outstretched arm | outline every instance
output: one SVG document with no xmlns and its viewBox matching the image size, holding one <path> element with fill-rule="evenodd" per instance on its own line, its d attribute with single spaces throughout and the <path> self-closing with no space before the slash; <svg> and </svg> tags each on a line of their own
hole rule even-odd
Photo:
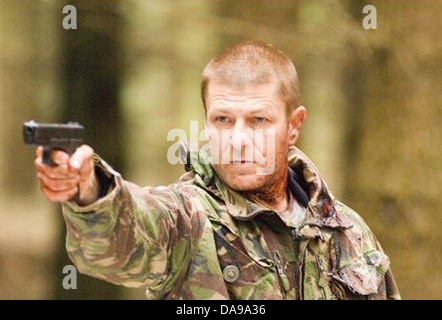
<svg viewBox="0 0 442 320">
<path fill-rule="evenodd" d="M 71 157 L 57 153 L 53 158 L 59 166 L 41 169 L 38 154 L 36 162 L 40 185 L 44 193 L 50 201 L 62 202 L 63 214 L 67 228 L 67 238 L 66 243 L 68 254 L 80 272 L 117 284 L 133 287 L 146 285 L 158 297 L 165 296 L 173 290 L 187 270 L 193 251 L 193 244 L 199 233 L 198 217 L 192 216 L 192 211 L 187 208 L 182 194 L 172 187 L 151 187 L 143 188 L 122 179 L 120 175 L 96 155 L 79 159 L 76 152 Z M 75 175 L 75 160 L 82 164 Z M 87 189 L 95 183 L 99 187 Z M 78 192 L 77 198 L 71 198 Z M 91 168 L 88 174 L 83 173 Z M 84 186 L 86 192 L 81 193 Z"/>
</svg>

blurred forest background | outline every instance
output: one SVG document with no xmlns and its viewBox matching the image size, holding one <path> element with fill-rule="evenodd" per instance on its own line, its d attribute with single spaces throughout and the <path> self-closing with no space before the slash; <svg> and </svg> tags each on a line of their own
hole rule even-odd
<svg viewBox="0 0 442 320">
<path fill-rule="evenodd" d="M 169 165 L 166 159 L 167 149 L 173 144 L 165 139 L 171 128 L 181 128 L 189 132 L 189 121 L 198 120 L 202 131 L 202 106 L 199 93 L 201 71 L 210 58 L 225 47 L 245 39 L 263 40 L 279 47 L 293 59 L 300 75 L 302 102 L 307 107 L 308 115 L 299 145 L 317 165 L 336 196 L 361 214 L 377 235 L 392 260 L 392 266 L 403 297 L 407 299 L 442 299 L 441 213 L 442 203 L 442 37 L 442 0 L 403 1 L 318 1 L 158 0 L 0 0 L 0 299 L 144 299 L 144 289 L 125 289 L 83 276 L 78 279 L 77 290 L 63 290 L 63 266 L 69 264 L 64 249 L 65 232 L 58 205 L 49 204 L 38 191 L 33 165 L 34 148 L 23 145 L 21 132 L 23 122 L 32 119 L 42 122 L 63 122 L 76 119 L 86 127 L 86 141 L 127 179 L 142 185 L 169 184 L 184 171 L 181 165 Z M 62 26 L 64 5 L 74 5 L 78 12 L 78 30 L 65 30 Z M 364 30 L 362 8 L 368 4 L 375 5 L 377 12 L 377 30 Z"/>
</svg>

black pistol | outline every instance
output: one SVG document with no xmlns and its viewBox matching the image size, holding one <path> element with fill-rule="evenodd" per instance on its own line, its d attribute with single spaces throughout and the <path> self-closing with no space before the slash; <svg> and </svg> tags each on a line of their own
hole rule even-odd
<svg viewBox="0 0 442 320">
<path fill-rule="evenodd" d="M 47 165 L 56 165 L 51 159 L 51 150 L 61 150 L 66 152 L 71 156 L 75 151 L 83 142 L 83 126 L 76 122 L 69 122 L 65 124 L 51 124 L 38 123 L 33 120 L 25 122 L 23 126 L 23 135 L 24 143 L 29 145 L 42 146 L 43 148 L 43 157 L 42 162 Z"/>
</svg>

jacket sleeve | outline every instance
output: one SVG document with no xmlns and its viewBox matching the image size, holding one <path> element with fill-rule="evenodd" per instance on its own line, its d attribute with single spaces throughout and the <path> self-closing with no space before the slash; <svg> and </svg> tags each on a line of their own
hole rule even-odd
<svg viewBox="0 0 442 320">
<path fill-rule="evenodd" d="M 96 170 L 111 180 L 109 191 L 102 198 L 90 205 L 81 207 L 72 202 L 65 203 L 62 207 L 67 229 L 66 248 L 71 259 L 80 272 L 116 284 L 132 287 L 146 286 L 158 297 L 164 296 L 174 289 L 187 270 L 193 251 L 193 244 L 200 233 L 195 211 L 191 208 L 181 192 L 172 186 L 166 187 L 149 187 L 143 188 L 122 179 L 120 175 L 99 158 L 96 162 Z"/>
<path fill-rule="evenodd" d="M 401 298 L 398 287 L 394 278 L 394 276 L 391 267 L 389 267 L 379 287 L 378 293 L 372 296 L 371 298 L 377 300 L 401 300 Z M 377 249 L 382 252 L 383 252 L 383 250 L 379 242 L 376 240 Z"/>
<path fill-rule="evenodd" d="M 336 202 L 339 213 L 344 215 L 353 225 L 337 233 L 338 247 L 338 257 L 340 269 L 339 273 L 345 286 L 350 289 L 346 299 L 367 299 L 374 300 L 401 299 L 400 294 L 392 273 L 390 260 L 382 248 L 376 236 L 359 214 L 350 208 L 340 202 Z"/>
<path fill-rule="evenodd" d="M 386 295 L 386 299 L 389 300 L 400 300 L 401 298 L 397 285 L 392 272 L 390 268 L 385 275 Z"/>
</svg>

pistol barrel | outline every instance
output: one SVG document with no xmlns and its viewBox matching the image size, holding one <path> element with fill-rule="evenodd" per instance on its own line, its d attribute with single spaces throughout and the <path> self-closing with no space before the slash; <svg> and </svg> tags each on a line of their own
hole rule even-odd
<svg viewBox="0 0 442 320">
<path fill-rule="evenodd" d="M 69 122 L 66 124 L 38 123 L 32 120 L 31 121 L 25 122 L 23 126 L 23 138 L 25 143 L 31 145 L 39 145 L 53 147 L 61 147 L 65 145 L 81 144 L 83 140 L 83 132 L 84 128 L 76 122 Z"/>
</svg>

